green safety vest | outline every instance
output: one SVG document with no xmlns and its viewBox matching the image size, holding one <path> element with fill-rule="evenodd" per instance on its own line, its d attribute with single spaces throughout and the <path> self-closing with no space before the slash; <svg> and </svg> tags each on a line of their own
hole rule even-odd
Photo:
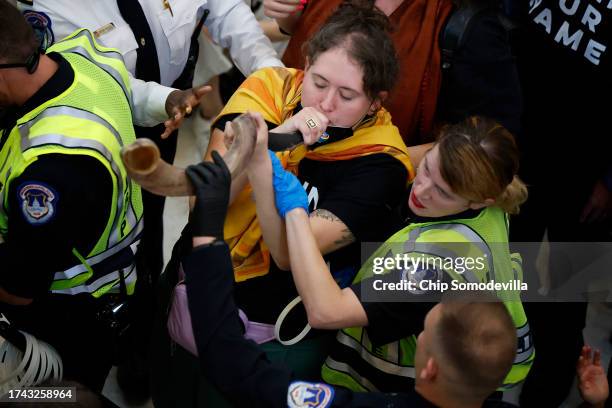
<svg viewBox="0 0 612 408">
<path fill-rule="evenodd" d="M 133 293 L 136 277 L 134 255 L 142 229 L 142 200 L 140 187 L 129 179 L 120 157 L 121 147 L 135 141 L 131 105 L 132 101 L 128 74 L 121 55 L 116 49 L 103 47 L 96 43 L 90 31 L 82 29 L 50 47 L 48 52 L 58 52 L 68 61 L 74 72 L 74 81 L 62 94 L 45 102 L 20 118 L 10 132 L 0 155 L 0 233 L 6 237 L 8 229 L 8 211 L 8 201 L 10 184 L 41 156 L 47 154 L 84 155 L 97 159 L 112 179 L 113 193 L 109 217 L 103 232 L 90 252 L 81 254 L 74 248 L 75 265 L 67 270 L 56 272 L 50 288 L 52 293 L 70 294 L 89 293 L 96 298 L 112 290 L 116 290 L 124 282 L 128 294 Z M 118 270 L 105 270 L 104 265 L 113 264 L 111 256 L 126 257 L 126 251 L 131 251 L 132 265 Z"/>
<path fill-rule="evenodd" d="M 400 252 L 425 259 L 437 259 L 440 266 L 440 259 L 449 260 L 482 257 L 484 267 L 458 272 L 444 267 L 444 273 L 448 273 L 454 281 L 475 283 L 492 281 L 499 282 L 522 281 L 522 271 L 519 254 L 510 254 L 508 243 L 507 216 L 497 207 L 487 207 L 475 218 L 412 224 L 393 235 L 372 255 L 359 271 L 353 283 L 359 282 L 374 275 L 374 258 L 394 256 Z M 417 333 L 385 345 L 375 345 L 369 340 L 367 328 L 354 327 L 340 330 L 337 335 L 336 342 L 322 368 L 322 377 L 327 383 L 345 387 L 355 391 L 371 391 L 398 392 L 402 389 L 391 389 L 405 386 L 410 378 L 415 379 L 414 363 Z M 509 311 L 517 330 L 517 354 L 513 365 L 500 390 L 508 389 L 524 380 L 529 372 L 535 353 L 528 324 L 518 291 L 505 291 L 497 293 Z"/>
</svg>

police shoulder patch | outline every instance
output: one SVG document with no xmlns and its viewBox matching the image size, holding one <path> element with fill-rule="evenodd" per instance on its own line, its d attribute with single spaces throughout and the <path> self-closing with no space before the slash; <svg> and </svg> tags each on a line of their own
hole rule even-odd
<svg viewBox="0 0 612 408">
<path fill-rule="evenodd" d="M 46 13 L 32 10 L 23 10 L 23 16 L 33 29 L 42 48 L 46 49 L 47 48 L 54 43 L 54 35 L 52 27 L 52 20 Z"/>
<path fill-rule="evenodd" d="M 410 283 L 408 291 L 414 295 L 420 295 L 431 291 L 425 288 L 431 287 L 429 283 L 426 284 L 421 282 L 427 282 L 438 283 L 443 279 L 444 273 L 434 266 L 435 267 L 421 266 L 411 270 L 404 270 L 402 273 L 402 279 Z"/>
<path fill-rule="evenodd" d="M 22 214 L 27 222 L 33 225 L 42 225 L 54 218 L 56 210 L 56 206 L 59 196 L 55 190 L 46 184 L 39 182 L 26 182 L 21 184 L 18 190 L 18 198 L 20 203 Z"/>
<path fill-rule="evenodd" d="M 291 383 L 288 389 L 287 402 L 289 408 L 309 408 L 313 407 L 322 408 L 330 407 L 334 396 L 334 390 L 330 385 L 322 383 L 315 383 L 299 381 Z"/>
</svg>

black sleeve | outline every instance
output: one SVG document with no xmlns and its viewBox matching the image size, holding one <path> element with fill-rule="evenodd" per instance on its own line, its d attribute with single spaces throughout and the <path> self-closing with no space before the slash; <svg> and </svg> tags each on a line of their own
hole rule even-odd
<svg viewBox="0 0 612 408">
<path fill-rule="evenodd" d="M 397 270 L 387 274 L 368 278 L 350 287 L 360 300 L 368 318 L 367 332 L 372 342 L 378 345 L 383 345 L 410 335 L 418 335 L 423 329 L 425 316 L 438 303 L 431 300 L 439 298 L 439 294 L 433 288 L 430 292 L 405 290 L 397 291 L 371 291 L 374 286 L 374 281 L 379 280 L 386 283 L 399 283 L 403 278 L 403 271 Z M 436 276 L 433 280 L 440 280 L 450 284 L 451 280 L 450 276 L 442 271 L 436 271 Z M 418 283 L 426 275 L 417 273 L 412 281 Z M 367 302 L 363 299 L 379 299 L 380 301 Z M 422 271 L 429 273 L 433 271 Z"/>
<path fill-rule="evenodd" d="M 182 261 L 185 272 L 189 307 L 202 372 L 235 406 L 280 407 L 287 407 L 287 391 L 293 375 L 288 368 L 270 362 L 257 344 L 243 337 L 242 327 L 233 295 L 233 270 L 229 250 L 225 242 L 219 245 L 207 246 L 195 250 Z"/>
<path fill-rule="evenodd" d="M 394 232 L 397 224 L 393 209 L 398 205 L 406 187 L 407 171 L 401 162 L 386 154 L 377 154 L 357 159 L 345 176 L 326 189 L 325 194 L 318 203 L 317 209 L 326 209 L 341 219 L 358 241 L 364 242 L 371 241 L 379 241 L 388 237 L 390 233 Z"/>
<path fill-rule="evenodd" d="M 202 373 L 236 406 L 263 407 L 287 407 L 288 397 L 302 402 L 315 396 L 322 401 L 324 390 L 335 389 L 331 407 L 399 407 L 403 406 L 432 407 L 415 392 L 386 394 L 378 393 L 358 393 L 342 388 L 335 388 L 325 384 L 299 382 L 306 393 L 302 395 L 295 387 L 298 382 L 292 382 L 292 372 L 287 368 L 271 363 L 257 344 L 243 337 L 242 328 L 233 296 L 233 270 L 229 250 L 225 243 L 220 242 L 213 245 L 197 248 L 183 259 L 183 267 L 185 272 L 189 307 Z M 298 395 L 290 395 L 293 390 Z"/>
<path fill-rule="evenodd" d="M 475 16 L 464 35 L 465 39 L 462 47 L 455 52 L 451 68 L 443 71 L 443 78 L 438 107 L 438 121 L 456 123 L 471 115 L 481 115 L 495 119 L 515 135 L 520 131 L 520 122 L 522 111 L 522 99 L 518 74 L 510 46 L 509 35 L 500 21 L 497 10 L 488 10 Z"/>
<path fill-rule="evenodd" d="M 7 187 L 8 201 L 8 230 L 5 247 L 0 259 L 0 285 L 11 294 L 29 298 L 46 293 L 49 289 L 54 273 L 68 268 L 80 262 L 73 252 L 74 248 L 85 258 L 102 235 L 109 217 L 113 191 L 112 181 L 106 170 L 97 160 L 88 156 L 49 154 L 40 157 Z"/>
</svg>

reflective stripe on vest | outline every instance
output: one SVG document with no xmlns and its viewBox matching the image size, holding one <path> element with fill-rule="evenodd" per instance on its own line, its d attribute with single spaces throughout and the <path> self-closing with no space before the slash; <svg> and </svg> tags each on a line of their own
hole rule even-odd
<svg viewBox="0 0 612 408">
<path fill-rule="evenodd" d="M 341 379 L 339 378 L 332 383 L 335 385 L 343 386 L 354 391 L 361 392 L 375 392 L 379 390 L 366 378 L 359 375 L 359 373 L 347 364 L 342 362 L 339 362 L 328 356 L 322 371 L 324 374 L 326 370 L 326 366 L 335 372 L 345 376 Z M 324 377 L 324 379 L 328 377 Z"/>
<path fill-rule="evenodd" d="M 81 293 L 87 291 L 95 296 L 101 288 L 110 282 L 118 282 L 118 271 L 114 271 L 109 274 L 103 270 L 104 277 L 94 276 L 93 267 L 129 246 L 137 239 L 142 230 L 142 226 L 130 202 L 124 202 L 126 190 L 132 188 L 124 168 L 120 168 L 118 150 L 115 155 L 101 142 L 94 139 L 80 138 L 57 134 L 44 134 L 31 137 L 29 132 L 36 124 L 45 119 L 66 120 L 77 118 L 93 122 L 100 125 L 114 137 L 114 141 L 120 148 L 123 144 L 116 130 L 100 117 L 88 112 L 66 106 L 61 106 L 47 109 L 33 120 L 28 122 L 19 128 L 22 137 L 21 145 L 24 156 L 27 156 L 29 151 L 38 147 L 52 145 L 69 149 L 89 149 L 101 155 L 107 162 L 114 176 L 117 186 L 115 215 L 105 243 L 106 250 L 92 257 L 87 258 L 85 263 L 77 265 L 65 271 L 55 273 L 51 289 L 53 293 Z M 121 219 L 125 219 L 132 229 L 129 234 L 123 237 Z M 94 282 L 86 286 L 80 283 L 93 278 Z M 60 117 L 65 115 L 66 119 Z M 126 206 L 124 215 L 124 205 Z"/>
<path fill-rule="evenodd" d="M 79 118 L 97 123 L 113 134 L 119 146 L 123 146 L 122 141 L 117 131 L 107 122 L 98 116 L 82 110 L 66 106 L 47 108 L 45 111 L 32 120 L 19 127 L 19 131 L 21 135 L 21 149 L 25 156 L 27 150 L 37 147 L 47 145 L 56 145 L 65 147 L 70 149 L 75 148 L 83 148 L 92 150 L 102 155 L 108 162 L 116 178 L 118 192 L 123 195 L 126 189 L 131 187 L 131 181 L 127 180 L 128 185 L 124 185 L 124 180 L 126 176 L 125 170 L 122 172 L 117 161 L 119 157 L 113 157 L 113 155 L 103 143 L 93 139 L 88 139 L 56 134 L 39 135 L 33 138 L 29 137 L 30 130 L 35 124 L 44 119 L 59 116 L 66 116 L 68 120 L 71 118 Z M 120 234 L 118 222 L 119 218 L 115 217 L 107 245 L 109 247 L 116 245 L 119 241 Z M 126 210 L 126 217 L 131 226 L 135 225 L 137 221 L 137 217 L 130 202 Z M 117 203 L 116 214 L 118 215 L 122 214 L 124 202 L 117 196 L 116 205 Z"/>
<path fill-rule="evenodd" d="M 125 67 L 123 58 L 121 54 L 117 49 L 105 47 L 96 42 L 92 33 L 86 29 L 80 29 L 67 37 L 61 41 L 54 44 L 52 50 L 58 52 L 65 52 L 78 54 L 93 62 L 98 66 L 106 71 L 117 83 L 122 89 L 133 111 L 133 103 L 131 90 L 129 76 Z"/>
<path fill-rule="evenodd" d="M 138 237 L 141 234 L 143 227 L 142 219 L 127 236 L 117 245 L 108 249 L 102 253 L 87 259 L 87 265 L 79 264 L 63 272 L 56 272 L 54 275 L 54 280 L 58 289 L 62 289 L 56 283 L 63 280 L 69 281 L 73 280 L 80 275 L 89 272 L 90 268 L 123 250 L 129 246 L 132 246 L 133 252 L 135 255 L 136 251 L 133 245 L 139 241 Z"/>
<path fill-rule="evenodd" d="M 131 117 L 131 98 L 125 100 L 124 95 L 130 96 L 128 76 L 120 54 L 113 50 L 98 46 L 89 32 L 81 30 L 53 46 L 48 51 L 60 51 L 75 72 L 74 81 L 66 91 L 29 112 L 18 120 L 0 154 L 2 162 L 0 169 L 0 228 L 4 234 L 8 228 L 8 219 L 6 215 L 7 192 L 10 182 L 20 175 L 41 155 L 51 154 L 88 156 L 98 161 L 105 169 L 112 182 L 113 195 L 104 231 L 91 251 L 82 255 L 74 248 L 75 265 L 65 271 L 55 273 L 50 289 L 54 293 L 70 294 L 89 293 L 95 297 L 101 296 L 123 282 L 129 294 L 133 292 L 136 278 L 134 256 L 143 226 L 140 188 L 132 183 L 121 161 L 120 152 L 123 145 L 130 143 L 135 139 Z"/>
<path fill-rule="evenodd" d="M 531 340 L 531 336 L 529 324 L 527 322 L 525 325 L 517 329 L 517 337 L 519 346 L 518 347 L 517 354 L 514 361 L 515 364 L 520 364 L 528 361 L 531 356 L 533 352 L 533 344 Z"/>
<path fill-rule="evenodd" d="M 78 138 L 70 136 L 55 134 L 39 135 L 33 138 L 29 138 L 29 133 L 32 126 L 42 120 L 48 118 L 56 116 L 67 116 L 67 119 L 74 118 L 79 118 L 95 122 L 101 125 L 112 134 L 113 134 L 119 146 L 123 146 L 120 136 L 114 128 L 100 117 L 91 113 L 70 107 L 66 106 L 48 108 L 34 119 L 19 127 L 19 131 L 22 137 L 21 144 L 22 151 L 24 155 L 27 150 L 31 148 L 47 145 L 56 145 L 65 147 L 70 149 L 75 148 L 83 148 L 90 149 L 102 155 L 108 162 L 117 180 L 119 192 L 124 192 L 128 186 L 124 185 L 125 171 L 121 171 L 117 162 L 118 156 L 114 157 L 107 147 L 98 141 L 93 139 Z M 127 216 L 133 226 L 136 222 L 136 216 L 132 207 L 128 206 Z M 110 234 L 108 245 L 112 246 L 117 243 L 119 234 Z M 117 199 L 117 210 L 116 214 L 120 214 L 123 209 L 123 200 Z M 117 231 L 117 225 L 113 225 L 113 231 Z"/>
<path fill-rule="evenodd" d="M 392 353 L 396 362 L 389 361 L 378 357 L 362 346 L 363 345 L 356 340 L 342 331 L 339 331 L 337 335 L 337 340 L 341 343 L 358 351 L 361 357 L 371 365 L 383 372 L 388 374 L 406 377 L 414 378 L 415 374 L 414 366 L 399 366 L 399 353 Z M 398 345 L 396 341 L 388 345 L 391 349 L 397 349 Z M 364 336 L 367 336 L 367 331 L 364 331 Z"/>
<path fill-rule="evenodd" d="M 20 126 L 19 131 L 21 135 L 21 147 L 24 157 L 29 149 L 46 145 L 57 145 L 69 148 L 83 148 L 90 149 L 101 154 L 107 161 L 110 165 L 117 180 L 118 185 L 117 187 L 120 192 L 124 191 L 123 177 L 114 160 L 112 154 L 103 144 L 96 140 L 71 137 L 58 134 L 45 134 L 30 138 L 30 129 L 37 123 L 45 119 L 60 116 L 67 116 L 66 120 L 73 118 L 79 118 L 95 122 L 106 128 L 109 132 L 115 136 L 121 147 L 122 143 L 118 134 L 112 126 L 96 115 L 82 110 L 66 106 L 56 107 L 48 108 L 34 119 Z M 120 214 L 123 206 L 123 200 L 116 200 L 117 204 L 116 214 Z M 113 246 L 117 241 L 109 243 Z M 113 231 L 117 228 L 114 224 Z"/>
<path fill-rule="evenodd" d="M 322 369 L 323 378 L 326 382 L 350 388 L 355 391 L 377 391 L 375 384 L 395 383 L 395 379 L 386 375 L 408 378 L 414 378 L 414 356 L 415 336 L 410 336 L 380 347 L 373 347 L 367 335 L 367 328 L 350 328 L 339 331 L 336 338 L 338 351 L 328 357 Z M 469 282 L 479 283 L 485 280 L 494 280 L 495 276 L 493 251 L 482 236 L 469 226 L 461 223 L 433 223 L 408 227 L 408 231 L 398 233 L 388 241 L 391 245 L 394 240 L 398 243 L 405 239 L 401 249 L 405 253 L 415 252 L 438 257 L 454 259 L 462 258 L 466 255 L 456 252 L 452 245 L 448 245 L 444 242 L 418 242 L 419 237 L 425 232 L 432 230 L 450 231 L 459 235 L 471 245 L 475 246 L 488 260 L 487 276 L 478 277 L 471 271 L 467 271 L 462 274 L 453 273 Z M 518 309 L 514 301 L 504 302 L 517 327 L 517 354 L 514 360 L 512 369 L 505 379 L 505 384 L 499 389 L 506 389 L 514 386 L 526 377 L 535 354 L 528 325 L 522 307 Z M 497 278 L 508 279 L 522 279 L 520 256 L 511 255 L 507 270 L 502 266 Z M 357 276 L 354 283 L 358 282 L 370 276 L 369 259 Z M 383 245 L 370 258 L 385 254 L 389 250 Z M 490 239 L 495 240 L 498 233 L 493 229 Z M 368 364 L 358 363 L 354 360 L 357 356 Z M 502 250 L 501 255 L 503 260 L 508 255 Z M 496 215 L 492 211 L 482 216 Z M 372 366 L 375 370 L 369 371 L 368 366 Z M 383 391 L 397 391 L 385 389 Z M 355 364 L 352 368 L 351 361 Z"/>
<path fill-rule="evenodd" d="M 123 274 L 123 279 L 126 286 L 127 295 L 133 294 L 137 277 L 135 264 L 133 262 L 128 269 L 126 268 L 106 274 L 92 282 L 88 284 L 62 289 L 53 289 L 51 293 L 73 295 L 84 293 L 89 293 L 96 297 L 98 297 L 109 291 L 110 289 L 119 285 L 121 280 L 121 274 Z M 132 253 L 135 254 L 139 241 L 135 241 L 131 246 Z"/>
</svg>

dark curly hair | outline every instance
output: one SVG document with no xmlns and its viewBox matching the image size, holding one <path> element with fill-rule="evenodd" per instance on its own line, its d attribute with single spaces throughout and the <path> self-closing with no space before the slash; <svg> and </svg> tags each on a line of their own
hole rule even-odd
<svg viewBox="0 0 612 408">
<path fill-rule="evenodd" d="M 373 99 L 382 91 L 391 91 L 398 75 L 399 65 L 392 41 L 388 34 L 390 30 L 390 24 L 386 15 L 374 6 L 374 1 L 364 0 L 344 1 L 329 18 L 322 27 L 305 45 L 305 54 L 310 64 L 314 64 L 317 58 L 323 53 L 334 48 L 340 47 L 345 49 L 349 56 L 353 60 L 362 68 L 364 89 L 369 98 Z"/>
</svg>

